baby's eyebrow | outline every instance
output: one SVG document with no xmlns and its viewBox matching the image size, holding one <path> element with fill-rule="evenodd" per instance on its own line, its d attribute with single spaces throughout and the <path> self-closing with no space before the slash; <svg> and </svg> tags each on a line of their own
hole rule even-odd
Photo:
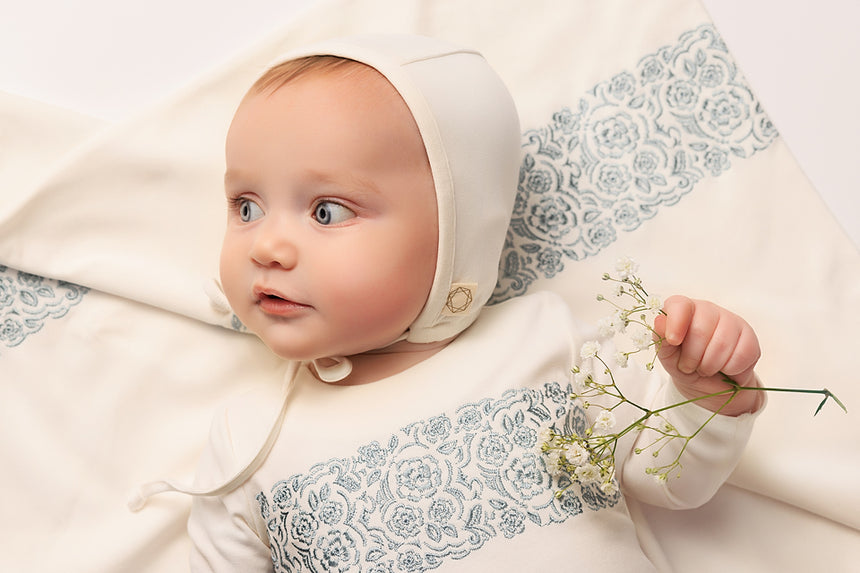
<svg viewBox="0 0 860 573">
<path fill-rule="evenodd" d="M 351 172 L 341 173 L 334 174 L 315 170 L 308 170 L 306 174 L 309 182 L 322 185 L 330 185 L 334 187 L 346 189 L 358 192 L 364 192 L 376 194 L 380 193 L 378 186 L 374 181 Z"/>
<path fill-rule="evenodd" d="M 303 183 L 310 185 L 328 187 L 335 189 L 341 189 L 359 193 L 379 194 L 380 190 L 374 181 L 351 172 L 337 173 L 331 173 L 312 169 L 308 169 L 301 177 Z M 253 176 L 240 170 L 232 169 L 227 169 L 224 175 L 224 182 L 226 187 L 237 184 L 241 184 L 253 180 Z"/>
<path fill-rule="evenodd" d="M 239 171 L 228 169 L 224 175 L 224 181 L 225 185 L 236 182 L 245 181 L 249 178 L 245 174 Z"/>
</svg>

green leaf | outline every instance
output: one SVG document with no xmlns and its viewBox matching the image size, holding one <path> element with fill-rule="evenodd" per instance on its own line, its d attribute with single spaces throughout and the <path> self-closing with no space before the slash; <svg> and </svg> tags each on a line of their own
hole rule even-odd
<svg viewBox="0 0 860 573">
<path fill-rule="evenodd" d="M 816 416 L 821 410 L 827 401 L 829 397 L 825 395 L 824 399 L 822 400 L 816 409 L 813 415 L 814 416 Z"/>
<path fill-rule="evenodd" d="M 843 403 L 831 392 L 826 388 L 821 391 L 825 396 L 821 403 L 818 406 L 813 415 L 817 415 L 821 410 L 827 401 L 832 398 L 846 414 L 847 413 L 847 409 Z"/>
</svg>

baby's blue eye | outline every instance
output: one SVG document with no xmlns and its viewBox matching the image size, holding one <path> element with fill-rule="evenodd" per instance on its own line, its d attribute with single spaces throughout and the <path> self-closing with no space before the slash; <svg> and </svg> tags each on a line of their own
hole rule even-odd
<svg viewBox="0 0 860 573">
<path fill-rule="evenodd" d="M 350 209 L 337 203 L 329 201 L 321 201 L 315 206 L 313 216 L 316 221 L 322 225 L 329 225 L 341 223 L 355 216 L 355 213 Z"/>
<path fill-rule="evenodd" d="M 243 198 L 238 201 L 238 213 L 242 222 L 249 222 L 258 219 L 264 214 L 260 206 L 250 199 Z"/>
</svg>

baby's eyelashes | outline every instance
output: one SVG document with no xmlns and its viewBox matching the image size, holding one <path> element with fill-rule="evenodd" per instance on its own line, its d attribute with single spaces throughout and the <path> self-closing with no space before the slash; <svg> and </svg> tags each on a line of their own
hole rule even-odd
<svg viewBox="0 0 860 573">
<path fill-rule="evenodd" d="M 228 200 L 231 211 L 237 214 L 242 222 L 251 222 L 258 219 L 264 215 L 262 208 L 253 200 L 246 197 L 231 197 Z"/>
</svg>

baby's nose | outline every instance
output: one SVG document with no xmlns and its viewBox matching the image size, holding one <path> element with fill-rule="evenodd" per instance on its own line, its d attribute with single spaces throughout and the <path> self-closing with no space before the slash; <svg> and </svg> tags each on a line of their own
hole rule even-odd
<svg viewBox="0 0 860 573">
<path fill-rule="evenodd" d="M 262 266 L 278 266 L 288 269 L 294 268 L 297 262 L 298 249 L 294 241 L 289 238 L 289 234 L 281 225 L 262 225 L 256 235 L 251 248 L 250 256 L 255 263 Z"/>
</svg>

